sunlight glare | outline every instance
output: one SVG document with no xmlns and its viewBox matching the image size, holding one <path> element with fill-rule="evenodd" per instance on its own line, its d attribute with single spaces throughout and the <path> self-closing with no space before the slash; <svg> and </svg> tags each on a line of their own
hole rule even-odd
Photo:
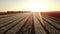
<svg viewBox="0 0 60 34">
<path fill-rule="evenodd" d="M 46 9 L 44 4 L 35 4 L 37 3 L 30 5 L 29 8 L 32 12 L 41 12 L 46 11 Z"/>
</svg>

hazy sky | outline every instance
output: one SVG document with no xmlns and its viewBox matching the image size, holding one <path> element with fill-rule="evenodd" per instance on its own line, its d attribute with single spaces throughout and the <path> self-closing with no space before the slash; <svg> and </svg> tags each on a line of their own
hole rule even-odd
<svg viewBox="0 0 60 34">
<path fill-rule="evenodd" d="M 4 11 L 11 10 L 22 10 L 27 11 L 31 10 L 31 8 L 35 9 L 33 8 L 40 9 L 42 8 L 43 11 L 44 7 L 46 11 L 56 11 L 56 10 L 60 11 L 60 0 L 0 0 L 0 11 Z M 40 6 L 39 8 L 37 7 Z"/>
</svg>

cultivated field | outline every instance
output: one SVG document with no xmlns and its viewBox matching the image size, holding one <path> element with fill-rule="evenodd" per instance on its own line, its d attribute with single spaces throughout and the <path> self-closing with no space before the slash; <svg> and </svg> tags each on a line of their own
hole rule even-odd
<svg viewBox="0 0 60 34">
<path fill-rule="evenodd" d="M 60 34 L 60 15 L 59 17 L 60 13 L 58 12 L 59 13 L 55 12 L 42 12 L 44 13 L 40 12 L 28 12 L 24 13 L 15 13 L 11 14 L 13 13 L 8 14 L 7 12 L 7 14 L 3 14 L 3 16 L 1 13 L 0 18 L 0 34 Z"/>
</svg>

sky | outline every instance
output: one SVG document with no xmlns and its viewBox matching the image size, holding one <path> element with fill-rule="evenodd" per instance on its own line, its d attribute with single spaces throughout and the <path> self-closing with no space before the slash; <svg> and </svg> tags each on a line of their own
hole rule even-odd
<svg viewBox="0 0 60 34">
<path fill-rule="evenodd" d="M 60 0 L 0 0 L 0 12 L 3 11 L 9 11 L 7 10 L 12 11 L 35 11 L 33 10 L 40 11 L 60 11 Z"/>
</svg>

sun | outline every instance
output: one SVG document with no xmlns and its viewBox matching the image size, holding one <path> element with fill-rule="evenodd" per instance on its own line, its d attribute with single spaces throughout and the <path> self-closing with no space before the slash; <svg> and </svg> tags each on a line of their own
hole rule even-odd
<svg viewBox="0 0 60 34">
<path fill-rule="evenodd" d="M 30 11 L 35 12 L 42 12 L 46 11 L 45 5 L 43 4 L 35 4 L 37 3 L 30 5 L 29 7 Z"/>
</svg>

